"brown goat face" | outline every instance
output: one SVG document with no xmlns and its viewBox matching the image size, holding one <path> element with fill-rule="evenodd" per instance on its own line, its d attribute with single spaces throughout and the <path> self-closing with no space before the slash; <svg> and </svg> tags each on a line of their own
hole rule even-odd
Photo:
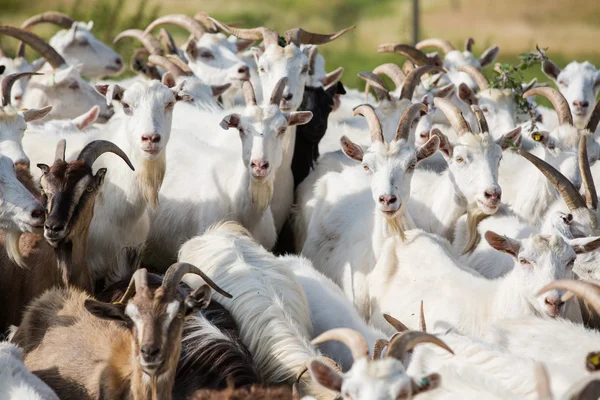
<svg viewBox="0 0 600 400">
<path fill-rule="evenodd" d="M 94 201 L 103 182 L 106 171 L 106 168 L 99 169 L 94 176 L 91 168 L 82 161 L 78 160 L 68 163 L 57 159 L 50 167 L 44 164 L 37 164 L 43 173 L 40 182 L 42 192 L 43 202 L 46 207 L 47 213 L 44 229 L 44 237 L 52 246 L 56 246 L 59 242 L 70 239 L 75 235 L 85 234 L 93 216 Z"/>
</svg>

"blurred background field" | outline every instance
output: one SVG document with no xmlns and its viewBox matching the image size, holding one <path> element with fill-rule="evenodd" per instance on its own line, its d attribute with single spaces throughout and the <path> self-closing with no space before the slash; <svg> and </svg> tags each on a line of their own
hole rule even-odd
<svg viewBox="0 0 600 400">
<path fill-rule="evenodd" d="M 225 22 L 241 21 L 244 28 L 264 25 L 282 32 L 290 28 L 299 26 L 308 30 L 327 33 L 356 23 L 357 29 L 331 44 L 323 46 L 320 51 L 326 56 L 328 71 L 341 65 L 345 67 L 344 82 L 351 87 L 362 87 L 363 83 L 356 76 L 357 72 L 371 69 L 384 62 L 401 61 L 400 56 L 377 54 L 376 49 L 379 43 L 410 43 L 412 39 L 412 0 L 161 0 L 0 0 L 0 24 L 18 25 L 28 17 L 40 12 L 54 10 L 65 12 L 77 20 L 93 20 L 95 36 L 109 43 L 120 31 L 130 28 L 143 28 L 155 17 L 169 13 L 184 13 L 190 15 L 202 10 Z M 468 36 L 475 38 L 476 55 L 495 43 L 501 47 L 499 62 L 518 63 L 518 54 L 533 50 L 536 44 L 548 48 L 547 55 L 561 67 L 572 60 L 587 60 L 600 67 L 600 47 L 596 43 L 600 35 L 600 0 L 421 0 L 421 38 L 443 37 L 460 49 Z M 135 44 L 124 40 L 115 47 L 127 59 Z M 56 27 L 42 25 L 34 29 L 36 33 L 48 38 L 56 31 Z M 17 43 L 13 39 L 0 37 L 0 45 L 9 55 Z M 537 67 L 526 72 L 525 77 L 547 80 Z M 180 44 L 188 37 L 185 32 L 172 27 L 172 32 Z"/>
</svg>

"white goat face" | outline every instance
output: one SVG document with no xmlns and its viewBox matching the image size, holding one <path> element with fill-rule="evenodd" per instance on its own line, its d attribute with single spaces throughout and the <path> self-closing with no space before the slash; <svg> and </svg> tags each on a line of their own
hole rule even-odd
<svg viewBox="0 0 600 400">
<path fill-rule="evenodd" d="M 517 124 L 516 120 L 517 108 L 514 97 L 510 91 L 494 89 L 489 89 L 479 92 L 478 97 L 478 104 L 484 114 L 491 133 L 494 138 L 498 138 L 504 133 L 514 129 Z"/>
<path fill-rule="evenodd" d="M 0 65 L 4 65 L 6 68 L 4 74 L 0 78 L 0 84 L 4 77 L 10 74 L 26 72 L 34 72 L 32 67 L 25 58 L 20 57 L 13 59 L 5 57 L 0 57 Z M 16 107 L 20 107 L 23 97 L 29 81 L 30 77 L 25 76 L 16 81 L 13 85 L 11 93 L 11 104 Z"/>
<path fill-rule="evenodd" d="M 215 86 L 208 85 L 195 76 L 185 76 L 178 80 L 180 82 L 185 81 L 181 89 L 181 93 L 186 95 L 190 98 L 186 101 L 192 105 L 202 110 L 209 109 L 217 109 L 221 107 L 215 99 L 215 97 L 225 92 L 230 86 L 229 84 L 225 85 Z"/>
<path fill-rule="evenodd" d="M 368 358 L 363 358 L 354 362 L 352 368 L 344 375 L 341 390 L 341 394 L 343 398 L 357 400 L 363 399 L 392 400 L 408 398 L 412 387 L 412 379 L 407 375 L 404 367 L 400 361 L 390 358 L 383 359 L 376 362 L 369 362 Z"/>
<path fill-rule="evenodd" d="M 268 99 L 277 83 L 282 77 L 287 77 L 288 81 L 287 87 L 284 90 L 280 106 L 283 111 L 290 111 L 297 110 L 302 102 L 305 86 L 308 82 L 308 58 L 295 44 L 290 44 L 283 48 L 277 45 L 271 45 L 267 47 L 262 55 L 256 56 L 258 69 L 261 80 L 264 99 Z"/>
<path fill-rule="evenodd" d="M 244 81 L 250 80 L 250 71 L 249 67 L 237 54 L 237 49 L 236 44 L 229 41 L 226 36 L 221 33 L 214 34 L 206 33 L 198 40 L 192 39 L 187 43 L 185 52 L 189 62 L 189 66 L 196 76 L 201 77 L 206 83 L 217 85 L 231 83 L 233 87 L 240 88 Z"/>
<path fill-rule="evenodd" d="M 49 105 L 53 106 L 52 112 L 48 115 L 48 119 L 68 119 L 75 118 L 90 110 L 93 106 L 98 106 L 100 110 L 98 118 L 98 122 L 104 123 L 113 115 L 114 111 L 107 104 L 104 98 L 94 88 L 94 87 L 84 80 L 76 69 L 73 66 L 47 73 L 45 76 L 35 76 L 31 79 L 23 100 L 23 106 L 29 108 L 41 108 Z"/>
<path fill-rule="evenodd" d="M 586 123 L 596 102 L 596 97 L 600 89 L 600 71 L 590 63 L 588 61 L 581 63 L 573 61 L 562 70 L 552 63 L 544 63 L 544 71 L 556 84 L 558 88 L 568 102 L 576 126 L 583 127 Z"/>
<path fill-rule="evenodd" d="M 96 38 L 91 32 L 94 23 L 90 21 L 89 23 L 75 22 L 69 30 L 61 30 L 49 40 L 49 44 L 61 54 L 68 64 L 76 67 L 82 75 L 91 78 L 98 78 L 104 76 L 118 75 L 123 69 L 124 65 L 121 56 L 105 44 Z"/>
<path fill-rule="evenodd" d="M 15 167 L 12 160 L 4 155 L 0 155 L 0 228 L 9 231 L 32 232 L 40 232 L 43 228 L 45 213 L 44 208 L 41 204 L 19 181 L 16 176 Z"/>
<path fill-rule="evenodd" d="M 40 110 L 37 109 L 27 110 L 23 112 L 18 112 L 11 105 L 0 109 L 0 154 L 6 158 L 11 159 L 15 164 L 20 163 L 20 164 L 29 165 L 29 159 L 23 150 L 22 143 L 23 136 L 27 126 L 26 122 L 31 121 L 45 117 L 50 111 L 52 107 L 48 107 Z"/>
<path fill-rule="evenodd" d="M 313 114 L 309 112 L 281 112 L 278 106 L 271 104 L 264 107 L 248 105 L 243 115 L 231 114 L 220 123 L 224 129 L 234 128 L 238 129 L 242 143 L 242 158 L 250 176 L 256 182 L 272 182 L 276 171 L 281 164 L 283 156 L 283 145 L 288 127 L 309 122 Z"/>
</svg>

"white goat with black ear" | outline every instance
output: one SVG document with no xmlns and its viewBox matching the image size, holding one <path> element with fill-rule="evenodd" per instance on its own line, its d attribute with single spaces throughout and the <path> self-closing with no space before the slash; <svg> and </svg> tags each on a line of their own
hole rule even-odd
<svg viewBox="0 0 600 400">
<path fill-rule="evenodd" d="M 123 69 L 123 61 L 120 55 L 94 36 L 91 32 L 93 25 L 92 21 L 87 23 L 75 21 L 67 15 L 52 11 L 33 16 L 26 20 L 20 27 L 24 30 L 30 30 L 33 26 L 43 23 L 50 23 L 63 28 L 50 39 L 49 44 L 71 65 L 76 66 L 80 74 L 89 78 L 98 78 L 120 74 Z M 24 57 L 25 51 L 24 43 L 20 43 L 17 53 L 19 57 Z"/>
<path fill-rule="evenodd" d="M 88 83 L 84 80 L 74 66 L 69 66 L 63 57 L 45 41 L 33 33 L 18 28 L 7 26 L 0 26 L 0 34 L 8 35 L 21 40 L 41 54 L 48 63 L 50 67 L 40 70 L 46 74 L 42 76 L 32 76 L 20 106 L 27 108 L 40 108 L 50 105 L 54 107 L 45 119 L 68 119 L 77 117 L 96 105 L 100 107 L 98 122 L 106 122 L 114 113 L 109 107 L 102 96 Z"/>
<path fill-rule="evenodd" d="M 344 136 L 341 140 L 342 151 L 350 158 L 361 163 L 359 167 L 345 168 L 342 172 L 330 172 L 318 181 L 314 191 L 315 195 L 308 206 L 312 209 L 307 226 L 307 236 L 301 252 L 314 263 L 315 268 L 338 284 L 364 317 L 369 314 L 368 293 L 363 276 L 368 276 L 379 255 L 380 248 L 384 240 L 391 235 L 402 235 L 404 230 L 414 228 L 411 215 L 405 211 L 411 187 L 411 182 L 417 163 L 436 152 L 439 142 L 439 137 L 433 137 L 424 145 L 416 149 L 407 142 L 414 120 L 427 109 L 422 103 L 408 106 L 398 124 L 396 136 L 390 143 L 385 141 L 381 124 L 371 105 L 362 105 L 355 110 L 355 115 L 363 115 L 369 123 L 371 134 L 371 145 L 367 152 Z M 360 214 L 361 218 L 348 218 L 348 210 Z"/>
<path fill-rule="evenodd" d="M 250 231 L 261 244 L 269 249 L 274 246 L 277 236 L 270 207 L 271 198 L 279 189 L 274 183 L 277 169 L 281 165 L 288 127 L 306 123 L 312 118 L 312 112 L 283 112 L 278 108 L 286 82 L 284 77 L 275 89 L 268 103 L 262 107 L 257 105 L 251 82 L 244 83 L 247 106 L 242 114 L 229 114 L 222 119 L 221 125 L 223 129 L 238 129 L 241 142 L 241 151 L 220 149 L 197 141 L 175 140 L 166 157 L 170 166 L 161 195 L 161 203 L 153 217 L 148 246 L 155 259 L 162 265 L 168 260 L 176 257 L 177 250 L 188 238 L 201 234 L 211 225 L 222 220 L 237 221 Z M 198 172 L 189 175 L 190 169 Z"/>
<path fill-rule="evenodd" d="M 288 84 L 283 94 L 280 106 L 283 112 L 296 111 L 302 102 L 304 89 L 308 82 L 309 63 L 307 55 L 309 48 L 301 50 L 300 45 L 305 44 L 324 44 L 336 39 L 353 28 L 351 27 L 329 35 L 318 34 L 305 31 L 300 28 L 291 29 L 285 32 L 286 40 L 286 46 L 280 46 L 278 33 L 270 29 L 263 27 L 251 29 L 241 29 L 233 28 L 215 20 L 211 19 L 221 30 L 246 40 L 264 40 L 264 53 L 257 49 L 255 53 L 264 99 L 268 98 L 279 80 L 283 77 L 287 77 Z M 277 233 L 281 230 L 287 218 L 293 202 L 294 186 L 291 164 L 294 151 L 296 130 L 293 126 L 287 131 L 282 162 L 277 172 L 274 184 L 279 190 L 274 194 L 271 205 Z"/>
<path fill-rule="evenodd" d="M 178 260 L 195 260 L 203 265 L 203 270 L 212 279 L 218 279 L 220 287 L 233 295 L 233 301 L 216 294 L 214 298 L 230 312 L 240 329 L 241 340 L 250 351 L 263 382 L 267 384 L 283 383 L 294 384 L 298 379 L 300 392 L 310 394 L 320 399 L 333 397 L 330 393 L 311 381 L 310 376 L 302 373 L 314 357 L 320 357 L 321 361 L 339 370 L 332 360 L 321 356 L 319 352 L 310 342 L 312 335 L 312 324 L 306 297 L 301 285 L 297 282 L 292 271 L 286 264 L 299 261 L 297 257 L 275 257 L 252 239 L 248 231 L 236 223 L 226 222 L 208 229 L 204 235 L 192 238 L 181 247 Z M 203 284 L 201 280 L 189 276 L 183 280 L 193 288 Z"/>
<path fill-rule="evenodd" d="M 157 81 L 145 82 L 139 81 L 125 89 L 117 85 L 98 85 L 97 89 L 106 95 L 105 101 L 119 104 L 123 111 L 103 129 L 84 135 L 78 133 L 68 135 L 72 158 L 87 143 L 100 138 L 111 141 L 124 151 L 135 167 L 135 174 L 126 166 L 115 168 L 109 156 L 104 155 L 94 164 L 100 168 L 109 166 L 111 171 L 94 206 L 94 219 L 90 225 L 88 263 L 94 278 L 103 278 L 112 266 L 119 250 L 126 245 L 138 246 L 146 240 L 150 227 L 150 211 L 148 206 L 155 209 L 158 205 L 158 195 L 166 170 L 166 148 L 170 138 L 173 109 L 177 101 L 186 99 L 180 95 L 179 87 L 170 88 Z M 50 163 L 54 156 L 48 151 L 49 143 L 55 143 L 62 135 L 27 135 L 24 140 L 25 150 L 36 163 Z"/>
<path fill-rule="evenodd" d="M 437 236 L 418 230 L 406 232 L 407 240 L 403 241 L 394 236 L 387 240 L 378 262 L 370 275 L 367 283 L 371 296 L 371 322 L 378 328 L 389 331 L 387 323 L 382 317 L 383 313 L 392 315 L 405 323 L 408 328 L 416 329 L 419 325 L 419 318 L 414 312 L 423 300 L 428 310 L 428 325 L 436 330 L 455 328 L 456 332 L 469 335 L 482 336 L 488 331 L 490 324 L 499 320 L 527 316 L 541 316 L 545 318 L 555 318 L 561 316 L 581 323 L 581 313 L 577 302 L 565 302 L 561 299 L 563 292 L 558 290 L 542 296 L 537 292 L 547 284 L 557 280 L 571 278 L 573 266 L 577 253 L 591 251 L 600 246 L 600 237 L 589 238 L 584 246 L 577 240 L 566 241 L 556 235 L 533 235 L 527 239 L 520 241 L 486 231 L 485 238 L 496 250 L 506 252 L 514 258 L 514 268 L 502 278 L 491 280 L 475 275 L 472 271 L 457 263 L 448 248 L 447 242 Z"/>
<path fill-rule="evenodd" d="M 406 367 L 403 363 L 406 357 L 418 344 L 431 343 L 442 348 L 451 353 L 453 352 L 444 342 L 435 336 L 422 332 L 403 332 L 393 337 L 387 346 L 386 357 L 382 359 L 369 357 L 369 346 L 363 336 L 358 332 L 351 329 L 334 329 L 324 333 L 313 340 L 315 344 L 334 340 L 345 344 L 351 351 L 354 359 L 354 363 L 351 369 L 343 374 L 335 371 L 327 365 L 317 360 L 312 361 L 309 366 L 310 373 L 315 381 L 327 388 L 341 393 L 344 399 L 375 399 L 386 400 L 409 399 L 418 394 L 435 389 L 440 385 L 442 378 L 437 374 L 431 374 L 415 379 L 407 374 Z"/>
</svg>

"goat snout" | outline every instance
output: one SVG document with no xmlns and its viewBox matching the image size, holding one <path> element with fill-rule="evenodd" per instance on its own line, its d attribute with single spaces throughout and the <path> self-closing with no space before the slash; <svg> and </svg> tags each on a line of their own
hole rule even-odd
<svg viewBox="0 0 600 400">
<path fill-rule="evenodd" d="M 584 114 L 589 106 L 589 102 L 587 101 L 580 101 L 576 100 L 571 104 L 573 104 L 575 111 L 574 113 L 580 115 L 580 114 Z"/>
<path fill-rule="evenodd" d="M 152 143 L 159 143 L 161 139 L 161 135 L 159 134 L 145 134 L 141 136 L 141 138 L 143 142 Z"/>
<path fill-rule="evenodd" d="M 119 57 L 117 57 L 114 61 L 117 66 L 121 67 L 123 63 L 122 59 Z"/>
<path fill-rule="evenodd" d="M 29 168 L 30 166 L 30 160 L 28 159 L 19 159 L 14 162 L 15 167 L 20 168 Z"/>
<path fill-rule="evenodd" d="M 239 66 L 238 67 L 237 71 L 238 77 L 238 79 L 243 80 L 249 80 L 250 76 L 250 70 L 248 66 L 244 64 Z"/>
<path fill-rule="evenodd" d="M 45 230 L 48 232 L 55 234 L 60 232 L 64 230 L 64 222 L 60 221 L 47 220 L 44 225 Z"/>
<path fill-rule="evenodd" d="M 268 174 L 270 166 L 270 162 L 263 160 L 252 160 L 250 164 L 252 171 L 252 175 L 256 178 L 263 178 Z"/>
<path fill-rule="evenodd" d="M 31 218 L 34 219 L 43 219 L 45 215 L 45 211 L 43 208 L 39 207 L 32 210 L 31 214 Z"/>
<path fill-rule="evenodd" d="M 379 196 L 379 202 L 384 205 L 386 206 L 390 206 L 395 204 L 397 201 L 397 197 L 394 195 L 383 195 Z"/>
<path fill-rule="evenodd" d="M 560 297 L 545 297 L 544 301 L 547 309 L 548 315 L 552 317 L 556 317 L 560 315 L 561 314 L 561 310 L 564 304 L 565 304 L 561 299 Z"/>
<path fill-rule="evenodd" d="M 484 195 L 484 196 L 488 202 L 493 204 L 498 203 L 501 199 L 501 197 L 502 193 L 500 188 L 493 188 L 491 189 L 485 190 Z"/>
<path fill-rule="evenodd" d="M 160 352 L 160 348 L 158 345 L 154 344 L 146 344 L 142 346 L 140 350 L 143 358 L 146 362 L 150 363 L 156 361 L 157 358 Z"/>
<path fill-rule="evenodd" d="M 284 101 L 288 102 L 292 100 L 293 96 L 293 93 L 289 92 L 285 93 L 284 93 L 283 97 L 282 97 Z"/>
</svg>

